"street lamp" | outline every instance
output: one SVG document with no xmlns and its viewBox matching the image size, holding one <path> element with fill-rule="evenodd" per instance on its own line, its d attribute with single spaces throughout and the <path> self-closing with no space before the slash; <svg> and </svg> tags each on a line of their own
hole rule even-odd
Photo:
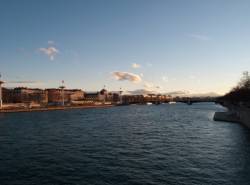
<svg viewBox="0 0 250 185">
<path fill-rule="evenodd" d="M 120 100 L 120 104 L 124 103 L 122 101 L 122 91 L 123 93 L 122 88 L 120 88 L 119 95 Z"/>
<path fill-rule="evenodd" d="M 1 109 L 3 105 L 2 94 L 2 84 L 5 82 L 1 81 L 1 73 L 0 75 L 0 109 Z"/>
<path fill-rule="evenodd" d="M 3 105 L 2 94 L 2 85 L 4 82 L 0 80 L 0 109 L 1 109 Z"/>
<path fill-rule="evenodd" d="M 62 84 L 59 88 L 61 89 L 62 103 L 62 107 L 63 106 L 65 105 L 64 101 L 65 103 L 64 96 L 64 91 L 65 87 L 64 84 L 64 80 L 62 80 Z"/>
</svg>

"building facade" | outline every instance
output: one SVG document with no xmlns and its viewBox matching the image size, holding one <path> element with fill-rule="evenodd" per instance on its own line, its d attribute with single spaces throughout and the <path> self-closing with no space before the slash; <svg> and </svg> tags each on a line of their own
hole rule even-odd
<svg viewBox="0 0 250 185">
<path fill-rule="evenodd" d="M 3 102 L 6 103 L 35 103 L 43 105 L 52 104 L 61 104 L 64 97 L 64 101 L 65 103 L 69 103 L 72 101 L 79 101 L 84 99 L 84 93 L 82 90 L 76 89 L 64 89 L 62 92 L 62 89 L 45 89 L 47 90 L 39 89 L 35 89 L 23 87 L 20 87 L 12 89 L 3 88 L 2 91 Z"/>
<path fill-rule="evenodd" d="M 102 91 L 92 92 L 86 92 L 85 95 L 85 99 L 86 101 L 101 102 L 108 102 L 112 103 L 120 101 L 120 94 L 116 92 L 109 92 L 105 89 L 100 90 Z"/>
<path fill-rule="evenodd" d="M 84 99 L 84 97 L 85 93 L 82 90 L 78 89 L 59 89 L 53 88 L 55 89 L 46 89 L 45 91 L 47 92 L 48 96 L 48 104 L 62 104 L 63 101 L 68 104 L 73 101 L 79 101 Z"/>
<path fill-rule="evenodd" d="M 48 100 L 48 97 L 47 92 L 41 89 L 34 88 L 36 89 L 23 87 L 17 87 L 19 88 L 9 89 L 4 88 L 3 91 L 3 99 L 4 103 L 34 103 L 47 104 Z"/>
</svg>

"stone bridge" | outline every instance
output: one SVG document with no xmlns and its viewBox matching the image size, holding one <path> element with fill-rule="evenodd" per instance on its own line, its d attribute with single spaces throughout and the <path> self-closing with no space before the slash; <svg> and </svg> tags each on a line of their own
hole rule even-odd
<svg viewBox="0 0 250 185">
<path fill-rule="evenodd" d="M 194 104 L 192 103 L 210 102 L 217 102 L 217 98 L 213 97 L 177 97 L 173 98 L 169 96 L 163 95 L 146 95 L 148 96 L 142 95 L 125 95 L 122 97 L 122 101 L 124 105 L 135 104 L 144 104 L 148 103 L 159 104 L 173 102 L 179 102 L 186 103 L 189 105 Z"/>
</svg>

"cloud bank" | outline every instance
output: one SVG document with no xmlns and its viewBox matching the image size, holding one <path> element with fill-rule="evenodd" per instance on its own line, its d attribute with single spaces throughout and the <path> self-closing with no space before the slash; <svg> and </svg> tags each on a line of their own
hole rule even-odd
<svg viewBox="0 0 250 185">
<path fill-rule="evenodd" d="M 52 60 L 53 61 L 55 56 L 59 53 L 59 50 L 56 48 L 51 46 L 47 48 L 39 48 L 39 51 L 48 56 L 50 60 Z"/>
<path fill-rule="evenodd" d="M 127 72 L 123 72 L 117 71 L 115 72 L 113 72 L 112 75 L 116 80 L 121 81 L 129 81 L 134 83 L 138 83 L 142 81 L 141 77 L 139 75 Z"/>
</svg>

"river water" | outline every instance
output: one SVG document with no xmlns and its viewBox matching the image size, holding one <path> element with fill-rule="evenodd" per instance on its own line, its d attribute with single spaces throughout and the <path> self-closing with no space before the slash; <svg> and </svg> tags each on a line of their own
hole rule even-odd
<svg viewBox="0 0 250 185">
<path fill-rule="evenodd" d="M 203 103 L 189 106 L 184 104 L 160 105 L 136 105 L 107 108 L 25 113 L 0 114 L 0 185 L 7 185 L 48 185 L 66 184 L 107 185 L 145 185 L 150 184 L 160 185 L 164 184 L 191 185 L 221 184 L 226 185 L 234 184 L 241 185 L 250 184 L 250 131 L 241 125 L 232 123 L 216 122 L 212 120 L 215 111 L 224 111 L 219 105 Z"/>
</svg>

